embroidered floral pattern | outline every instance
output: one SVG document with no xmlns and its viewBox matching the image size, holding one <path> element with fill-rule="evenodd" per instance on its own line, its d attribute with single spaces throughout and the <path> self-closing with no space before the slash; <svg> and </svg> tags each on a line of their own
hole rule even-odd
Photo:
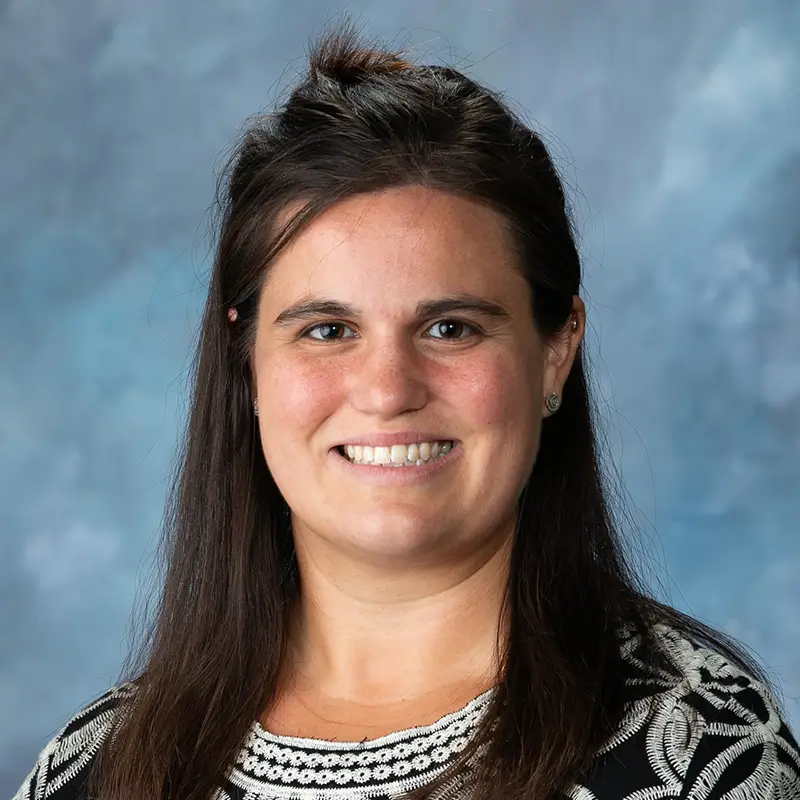
<svg viewBox="0 0 800 800">
<path fill-rule="evenodd" d="M 620 646 L 626 670 L 625 682 L 630 694 L 621 726 L 597 753 L 596 766 L 585 783 L 573 785 L 568 795 L 573 800 L 742 800 L 798 800 L 800 796 L 800 747 L 767 687 L 727 662 L 720 654 L 694 644 L 666 625 L 658 625 L 655 630 L 681 670 L 656 670 L 645 663 L 642 640 L 631 629 L 624 629 Z M 491 690 L 433 724 L 362 742 L 334 742 L 272 735 L 254 722 L 233 767 L 221 781 L 216 800 L 393 800 L 433 780 L 462 749 L 474 733 L 491 698 Z M 105 694 L 70 721 L 46 747 L 14 800 L 84 800 L 84 777 L 89 763 L 111 728 L 116 708 L 134 690 L 126 684 Z M 470 790 L 463 784 L 443 788 L 439 800 L 468 799 Z"/>
</svg>

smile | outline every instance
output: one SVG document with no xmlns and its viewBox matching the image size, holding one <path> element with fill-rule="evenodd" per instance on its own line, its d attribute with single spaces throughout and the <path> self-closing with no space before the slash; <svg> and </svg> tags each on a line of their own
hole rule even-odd
<svg viewBox="0 0 800 800">
<path fill-rule="evenodd" d="M 434 441 L 415 443 L 407 445 L 397 444 L 390 446 L 378 446 L 342 445 L 336 448 L 339 454 L 354 464 L 369 466 L 394 467 L 420 467 L 444 458 L 452 449 L 454 441 Z"/>
</svg>

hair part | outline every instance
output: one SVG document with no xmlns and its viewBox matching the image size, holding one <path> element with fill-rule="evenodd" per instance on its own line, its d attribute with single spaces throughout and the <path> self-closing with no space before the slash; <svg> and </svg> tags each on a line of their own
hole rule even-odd
<svg viewBox="0 0 800 800">
<path fill-rule="evenodd" d="M 137 686 L 134 698 L 102 747 L 92 775 L 93 793 L 104 800 L 208 800 L 233 762 L 250 727 L 278 697 L 287 650 L 289 616 L 298 592 L 298 575 L 286 505 L 265 463 L 251 409 L 251 356 L 260 296 L 272 263 L 284 247 L 327 208 L 350 196 L 408 185 L 419 185 L 475 199 L 498 211 L 506 223 L 531 290 L 533 319 L 541 335 L 553 336 L 564 327 L 581 286 L 581 265 L 562 182 L 543 142 L 491 92 L 451 67 L 417 65 L 396 54 L 367 46 L 350 26 L 321 40 L 310 55 L 308 71 L 276 114 L 257 117 L 246 131 L 221 180 L 219 235 L 196 351 L 190 414 L 163 525 L 164 583 L 153 626 L 121 677 Z M 478 734 L 463 755 L 434 785 L 468 775 L 476 799 L 552 797 L 590 769 L 595 754 L 621 723 L 624 670 L 619 644 L 623 629 L 633 629 L 644 639 L 651 662 L 674 672 L 653 631 L 661 621 L 718 650 L 769 685 L 765 672 L 732 638 L 654 599 L 630 565 L 612 510 L 597 444 L 597 427 L 582 345 L 565 385 L 560 413 L 543 421 L 539 453 L 520 503 L 505 604 L 509 632 L 499 644 L 503 675 Z M 430 796 L 431 786 L 412 793 L 414 800 Z M 238 310 L 235 325 L 226 318 L 230 305 Z"/>
</svg>

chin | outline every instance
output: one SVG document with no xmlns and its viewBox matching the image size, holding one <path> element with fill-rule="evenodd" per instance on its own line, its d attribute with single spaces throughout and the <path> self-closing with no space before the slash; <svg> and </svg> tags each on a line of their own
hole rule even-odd
<svg viewBox="0 0 800 800">
<path fill-rule="evenodd" d="M 422 554 L 436 549 L 448 539 L 441 521 L 430 518 L 421 519 L 383 514 L 363 517 L 340 533 L 341 537 L 346 540 L 350 548 L 375 557 L 398 558 Z"/>
</svg>

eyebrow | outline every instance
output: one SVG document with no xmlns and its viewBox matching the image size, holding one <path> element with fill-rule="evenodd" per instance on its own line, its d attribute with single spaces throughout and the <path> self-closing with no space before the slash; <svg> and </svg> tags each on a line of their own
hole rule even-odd
<svg viewBox="0 0 800 800">
<path fill-rule="evenodd" d="M 415 312 L 416 319 L 424 319 L 459 312 L 475 313 L 499 320 L 508 320 L 512 315 L 498 303 L 470 294 L 458 294 L 418 303 Z M 361 315 L 360 310 L 348 304 L 326 299 L 310 299 L 295 304 L 282 311 L 275 319 L 273 325 L 284 326 L 321 317 L 355 318 Z"/>
</svg>

